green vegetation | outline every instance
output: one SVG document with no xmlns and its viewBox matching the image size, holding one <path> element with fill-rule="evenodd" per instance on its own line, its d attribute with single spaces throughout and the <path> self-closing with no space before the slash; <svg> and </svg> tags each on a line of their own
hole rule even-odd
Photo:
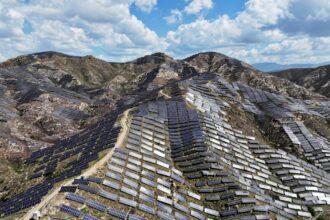
<svg viewBox="0 0 330 220">
<path fill-rule="evenodd" d="M 83 119 L 79 121 L 79 127 L 81 128 L 85 126 L 87 122 L 87 120 L 85 119 Z"/>
<path fill-rule="evenodd" d="M 24 110 L 22 109 L 18 109 L 17 113 L 18 115 L 18 116 L 22 117 L 24 114 Z"/>
<path fill-rule="evenodd" d="M 323 214 L 321 215 L 316 219 L 319 220 L 329 220 L 329 216 L 327 216 Z"/>
<path fill-rule="evenodd" d="M 309 205 L 308 210 L 312 215 L 312 216 L 316 216 L 314 215 L 316 214 L 314 208 L 310 206 Z"/>
</svg>

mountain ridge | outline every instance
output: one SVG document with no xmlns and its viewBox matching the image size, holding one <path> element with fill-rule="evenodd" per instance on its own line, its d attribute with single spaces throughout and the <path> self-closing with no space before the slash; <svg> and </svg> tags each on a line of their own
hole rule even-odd
<svg viewBox="0 0 330 220">
<path fill-rule="evenodd" d="M 330 97 L 330 65 L 326 65 L 315 68 L 295 69 L 291 69 L 272 73 L 279 77 L 287 79 L 314 92 L 316 92 L 325 96 Z"/>
<path fill-rule="evenodd" d="M 325 62 L 314 64 L 283 64 L 268 62 L 264 62 L 266 63 L 255 63 L 251 65 L 255 67 L 255 68 L 261 70 L 261 71 L 270 73 L 275 72 L 291 69 L 300 68 L 316 68 L 321 66 L 328 65 L 330 64 L 330 62 Z"/>
<path fill-rule="evenodd" d="M 16 58 L 1 64 L 0 73 L 0 198 L 0 215 L 22 216 L 21 210 L 27 210 L 27 220 L 37 208 L 53 217 L 68 218 L 63 213 L 53 212 L 47 207 L 61 207 L 61 211 L 72 213 L 63 203 L 70 205 L 68 190 L 78 190 L 77 195 L 82 193 L 89 198 L 83 191 L 95 194 L 94 200 L 86 200 L 87 209 L 80 209 L 85 213 L 93 213 L 89 208 L 103 210 L 97 217 L 103 218 L 104 210 L 99 204 L 107 202 L 94 191 L 95 184 L 101 183 L 105 190 L 120 195 L 115 207 L 121 209 L 132 204 L 130 198 L 135 191 L 105 179 L 110 178 L 123 179 L 107 171 L 108 167 L 117 167 L 115 171 L 125 176 L 122 183 L 137 189 L 139 184 L 146 184 L 150 186 L 151 182 L 131 172 L 138 172 L 150 179 L 149 171 L 157 175 L 157 184 L 168 187 L 165 192 L 178 192 L 164 177 L 189 190 L 188 196 L 202 199 L 209 209 L 202 215 L 209 216 L 211 207 L 216 218 L 225 214 L 236 215 L 236 199 L 244 195 L 249 204 L 261 200 L 267 205 L 246 214 L 260 216 L 261 209 L 268 217 L 270 205 L 275 215 L 279 214 L 277 208 L 281 209 L 280 215 L 312 217 L 307 206 L 301 206 L 302 212 L 292 212 L 291 206 L 281 207 L 273 206 L 279 198 L 283 204 L 282 195 L 297 198 L 295 188 L 291 189 L 293 177 L 297 180 L 306 179 L 313 173 L 314 180 L 328 188 L 330 181 L 330 175 L 324 175 L 330 169 L 329 142 L 330 138 L 329 123 L 330 115 L 328 98 L 275 75 L 266 74 L 239 60 L 214 52 L 199 53 L 181 60 L 177 60 L 163 53 L 156 53 L 123 63 L 108 62 L 89 56 L 81 57 L 49 52 L 45 52 Z M 284 167 L 298 167 L 304 167 L 304 172 L 297 170 L 270 177 L 274 170 Z M 206 176 L 208 186 L 213 186 L 213 180 L 227 188 L 220 192 L 211 191 L 201 182 Z M 209 206 L 205 203 L 220 201 L 224 198 L 227 205 L 232 199 L 235 212 L 216 203 Z M 246 180 L 253 178 L 252 172 L 257 175 L 256 166 L 260 170 L 268 169 L 254 181 L 242 181 L 242 171 Z M 231 190 L 252 189 L 248 194 L 242 192 L 236 195 L 227 191 Z M 294 199 L 287 203 L 314 205 L 301 200 Z M 94 166 L 97 162 L 111 157 L 103 167 Z M 167 198 L 158 196 L 157 201 L 173 205 Z M 164 193 L 166 188 L 157 187 L 151 192 Z M 146 215 L 143 211 L 134 214 L 150 219 L 154 218 Z M 88 167 L 93 171 L 93 176 L 84 172 Z M 286 192 L 275 188 L 284 180 L 282 187 Z M 324 204 L 322 196 L 316 200 L 318 204 Z M 317 183 L 304 182 L 304 186 L 311 186 Z M 132 171 L 123 172 L 125 165 Z M 60 182 L 65 183 L 65 187 L 57 187 Z M 197 214 L 193 212 L 185 212 L 188 216 Z M 255 186 L 266 191 L 255 191 Z M 120 144 L 115 143 L 119 139 L 125 141 Z M 198 184 L 190 180 L 198 178 Z M 174 166 L 179 169 L 172 174 Z M 57 189 L 49 194 L 52 187 Z M 190 183 L 198 189 L 190 188 Z M 244 168 L 251 163 L 251 168 Z M 324 192 L 322 187 L 317 192 Z M 36 204 L 35 208 L 26 209 Z M 296 187 L 301 188 L 300 182 Z"/>
<path fill-rule="evenodd" d="M 270 92 L 303 99 L 314 98 L 323 99 L 324 97 L 288 80 L 265 74 L 255 69 L 251 65 L 219 53 L 213 52 L 198 53 L 181 60 L 177 60 L 163 53 L 158 52 L 123 63 L 109 62 L 90 56 L 73 56 L 56 52 L 48 51 L 12 58 L 0 64 L 0 90 L 4 91 L 0 97 L 2 108 L 0 112 L 0 118 L 3 122 L 0 126 L 4 129 L 2 141 L 5 148 L 0 149 L 6 158 L 6 149 L 12 149 L 12 154 L 20 152 L 28 146 L 34 146 L 31 148 L 40 148 L 77 131 L 90 121 L 94 121 L 97 117 L 126 103 L 134 103 L 142 93 L 156 91 L 170 83 L 208 72 L 214 72 L 230 82 L 240 82 L 250 86 Z M 8 137 L 13 138 L 10 142 Z"/>
<path fill-rule="evenodd" d="M 56 52 L 48 52 L 50 51 L 32 54 L 11 59 L 0 64 L 0 68 L 7 68 L 15 66 L 38 66 L 38 68 L 52 68 L 61 72 L 58 75 L 54 74 L 58 80 L 64 82 L 68 81 L 75 86 L 86 86 L 90 88 L 113 88 L 113 90 L 132 91 L 141 85 L 138 84 L 148 77 L 149 81 L 153 81 L 147 75 L 158 71 L 160 67 L 173 70 L 181 76 L 186 76 L 195 72 L 216 72 L 223 75 L 226 79 L 234 81 L 241 80 L 252 85 L 275 92 L 295 97 L 304 97 L 319 96 L 303 88 L 284 80 L 277 83 L 278 78 L 262 74 L 263 73 L 247 63 L 241 61 L 216 52 L 206 52 L 198 53 L 181 60 L 177 60 L 163 53 L 159 52 L 135 59 L 134 60 L 121 63 L 117 62 L 108 62 L 89 55 L 81 57 L 77 56 L 73 56 Z M 278 84 L 285 84 L 284 88 Z M 296 93 L 292 89 L 300 90 Z M 155 78 L 158 74 L 153 74 Z M 271 83 L 266 82 L 271 80 Z"/>
</svg>

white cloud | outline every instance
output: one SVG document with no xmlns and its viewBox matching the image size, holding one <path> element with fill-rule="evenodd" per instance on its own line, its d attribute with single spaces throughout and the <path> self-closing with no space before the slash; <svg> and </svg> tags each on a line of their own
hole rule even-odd
<svg viewBox="0 0 330 220">
<path fill-rule="evenodd" d="M 151 10 L 157 5 L 157 0 L 135 0 L 135 5 L 143 11 L 148 13 L 152 11 Z"/>
<path fill-rule="evenodd" d="M 17 6 L 17 4 L 15 1 L 11 1 L 5 0 L 0 2 L 0 38 L 17 36 L 22 35 L 23 35 L 22 26 L 23 28 L 24 17 L 18 11 L 11 9 Z"/>
<path fill-rule="evenodd" d="M 184 11 L 188 14 L 197 14 L 201 12 L 202 10 L 207 9 L 211 9 L 213 7 L 213 3 L 212 0 L 192 0 L 184 9 Z"/>
<path fill-rule="evenodd" d="M 165 50 L 166 46 L 166 42 L 162 39 L 153 31 L 148 28 L 135 16 L 130 13 L 130 6 L 134 4 L 143 11 L 150 12 L 157 2 L 156 0 L 124 0 L 120 1 L 112 0 L 86 0 L 83 5 L 79 0 L 51 0 L 47 1 L 39 0 L 32 0 L 27 5 L 19 0 L 0 2 L 0 51 L 4 51 L 5 57 L 11 57 L 19 55 L 23 53 L 30 53 L 47 50 L 54 50 L 67 53 L 80 55 L 105 53 L 104 57 L 111 57 L 119 60 L 127 53 L 126 57 L 131 56 L 137 57 L 148 53 Z M 23 33 L 24 21 L 28 21 L 32 28 L 32 33 Z"/>
<path fill-rule="evenodd" d="M 252 63 L 256 62 L 273 61 L 285 63 L 292 62 L 321 62 L 330 60 L 330 0 L 248 0 L 243 10 L 235 15 L 222 14 L 207 20 L 201 16 L 189 23 L 183 23 L 183 15 L 199 15 L 204 11 L 213 8 L 213 2 L 209 0 L 187 0 L 187 6 L 182 10 L 174 9 L 164 19 L 168 24 L 181 23 L 176 29 L 168 31 L 165 38 L 159 37 L 155 31 L 147 27 L 139 18 L 132 14 L 130 10 L 132 5 L 147 13 L 153 10 L 157 5 L 157 0 L 85 0 L 83 5 L 80 0 L 30 0 L 28 4 L 20 0 L 0 0 L 0 60 L 23 54 L 47 50 L 52 50 L 79 55 L 91 54 L 113 60 L 122 61 L 158 51 L 164 51 L 179 58 L 203 51 L 218 51 L 244 60 Z M 23 31 L 26 23 L 31 24 L 32 29 L 28 33 Z"/>
<path fill-rule="evenodd" d="M 230 43 L 231 39 L 239 38 L 241 31 L 232 20 L 230 20 L 228 16 L 223 16 L 211 22 L 202 18 L 200 18 L 194 22 L 187 24 L 180 25 L 176 31 L 170 31 L 167 36 L 168 40 L 174 48 L 182 49 L 180 47 L 189 48 L 195 48 L 204 50 L 212 47 Z"/>
<path fill-rule="evenodd" d="M 168 16 L 164 17 L 164 18 L 168 24 L 173 24 L 179 22 L 183 21 L 182 20 L 182 13 L 181 11 L 177 9 L 173 9 L 172 11 L 171 9 L 171 14 Z"/>
<path fill-rule="evenodd" d="M 279 61 L 283 63 L 292 62 L 310 62 L 307 60 L 312 60 L 311 56 L 320 58 L 319 63 L 328 59 L 330 51 L 328 39 L 330 33 L 330 29 L 325 27 L 325 22 L 330 28 L 330 2 L 326 0 L 311 1 L 305 0 L 249 0 L 245 5 L 245 9 L 232 18 L 226 15 L 222 15 L 215 19 L 211 20 L 200 18 L 188 24 L 181 24 L 176 30 L 168 32 L 167 39 L 170 45 L 168 50 L 183 57 L 193 53 L 208 50 L 221 52 L 253 63 L 254 62 L 263 60 L 267 61 Z"/>
<path fill-rule="evenodd" d="M 264 27 L 270 25 L 274 25 L 280 20 L 278 19 L 284 18 L 290 15 L 288 8 L 291 0 L 249 0 L 246 4 L 245 10 L 238 15 L 235 20 L 240 24 L 244 25 L 248 25 L 254 28 L 259 28 Z"/>
</svg>

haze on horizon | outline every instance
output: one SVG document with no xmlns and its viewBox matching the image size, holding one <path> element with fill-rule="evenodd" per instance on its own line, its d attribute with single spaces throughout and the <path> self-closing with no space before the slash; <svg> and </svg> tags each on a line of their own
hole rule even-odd
<svg viewBox="0 0 330 220">
<path fill-rule="evenodd" d="M 1 0 L 0 5 L 0 61 L 25 54 L 51 50 L 81 56 L 90 54 L 102 59 L 113 61 L 126 61 L 141 56 L 159 51 L 164 52 L 176 58 L 181 58 L 203 51 L 216 51 L 242 60 L 249 63 L 274 62 L 286 64 L 297 63 L 320 63 L 330 61 L 330 0 L 317 0 L 313 1 L 303 0 L 185 0 L 171 1 L 171 5 L 165 0 L 86 0 L 83 5 L 79 0 Z"/>
</svg>

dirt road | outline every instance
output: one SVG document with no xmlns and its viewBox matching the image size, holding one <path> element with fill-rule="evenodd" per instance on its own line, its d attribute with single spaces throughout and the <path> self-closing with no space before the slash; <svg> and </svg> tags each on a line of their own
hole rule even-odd
<svg viewBox="0 0 330 220">
<path fill-rule="evenodd" d="M 125 140 L 126 135 L 127 137 L 129 127 L 128 126 L 128 114 L 130 110 L 126 110 L 123 114 L 120 120 L 121 130 L 114 147 L 101 159 L 82 173 L 81 175 L 67 180 L 62 184 L 55 189 L 53 191 L 51 194 L 45 196 L 40 203 L 33 207 L 24 215 L 22 219 L 25 220 L 29 220 L 32 216 L 34 212 L 39 211 L 44 207 L 58 194 L 61 187 L 64 186 L 71 185 L 74 179 L 75 178 L 79 178 L 82 176 L 90 176 L 95 173 L 96 173 L 98 169 L 103 167 L 111 157 L 114 151 L 114 149 L 119 147 L 123 145 Z"/>
<path fill-rule="evenodd" d="M 163 90 L 160 90 L 159 93 L 161 95 L 168 99 L 172 98 L 170 97 L 172 96 L 170 96 L 166 94 L 165 94 Z"/>
</svg>

